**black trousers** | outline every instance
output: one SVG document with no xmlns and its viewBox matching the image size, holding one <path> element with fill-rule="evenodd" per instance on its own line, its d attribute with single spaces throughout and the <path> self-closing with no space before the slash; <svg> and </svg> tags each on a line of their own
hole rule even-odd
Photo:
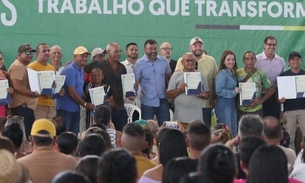
<svg viewBox="0 0 305 183">
<path fill-rule="evenodd" d="M 280 112 L 281 108 L 280 103 L 277 101 L 276 94 L 275 92 L 272 96 L 263 103 L 263 117 L 270 116 L 272 116 L 278 119 L 280 119 Z M 264 95 L 266 94 L 262 94 L 262 98 Z"/>
</svg>

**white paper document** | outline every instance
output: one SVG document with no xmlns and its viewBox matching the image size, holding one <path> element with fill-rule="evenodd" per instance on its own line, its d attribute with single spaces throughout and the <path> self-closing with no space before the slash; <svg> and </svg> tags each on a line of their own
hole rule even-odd
<svg viewBox="0 0 305 183">
<path fill-rule="evenodd" d="M 299 93 L 305 93 L 305 75 L 300 76 L 302 75 L 298 76 L 295 76 L 296 86 L 296 92 Z"/>
<path fill-rule="evenodd" d="M 89 89 L 89 92 L 92 104 L 94 104 L 96 106 L 103 104 L 104 102 L 105 93 L 104 88 L 103 86 L 99 86 L 101 87 L 97 87 Z"/>
<path fill-rule="evenodd" d="M 28 75 L 31 91 L 35 92 L 36 91 L 40 94 L 50 94 L 54 93 L 53 90 L 53 85 L 55 81 L 55 75 L 54 71 L 37 71 L 27 68 Z"/>
<path fill-rule="evenodd" d="M 251 101 L 256 98 L 256 90 L 257 92 L 256 84 L 253 82 L 245 82 L 243 83 L 239 83 L 239 88 L 240 86 L 241 90 L 239 97 L 240 95 L 240 105 L 247 106 L 251 105 L 252 102 Z"/>
<path fill-rule="evenodd" d="M 57 75 L 55 76 L 55 80 L 56 86 L 55 93 L 59 93 L 59 92 L 63 86 L 64 85 L 66 76 L 64 75 Z"/>
<path fill-rule="evenodd" d="M 8 94 L 7 89 L 9 86 L 8 80 L 0 80 L 0 99 L 6 99 Z"/>
<path fill-rule="evenodd" d="M 132 74 L 123 74 L 121 75 L 122 85 L 123 93 L 123 97 L 126 98 L 130 96 L 134 96 L 137 94 L 134 91 L 135 77 L 134 73 L 130 73 Z"/>
<path fill-rule="evenodd" d="M 278 93 L 278 98 L 280 99 L 284 97 L 286 99 L 290 99 L 303 98 L 305 97 L 304 92 L 305 94 L 305 87 L 304 89 L 305 81 L 304 76 L 280 76 L 282 77 L 277 77 Z"/>
<path fill-rule="evenodd" d="M 187 95 L 191 95 L 200 94 L 201 92 L 201 76 L 200 72 L 185 72 L 184 75 L 184 81 L 187 85 L 187 87 L 185 87 L 185 94 Z"/>
</svg>

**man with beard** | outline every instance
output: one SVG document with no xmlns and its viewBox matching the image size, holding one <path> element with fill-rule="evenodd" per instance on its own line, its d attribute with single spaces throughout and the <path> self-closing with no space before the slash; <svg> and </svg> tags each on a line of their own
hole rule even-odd
<svg viewBox="0 0 305 183">
<path fill-rule="evenodd" d="M 138 56 L 138 47 L 136 43 L 132 42 L 126 45 L 126 49 L 125 53 L 127 57 L 125 61 L 121 62 L 125 67 L 127 71 L 127 74 L 134 73 L 133 69 L 134 65 L 137 60 Z M 141 107 L 140 100 L 139 96 L 137 96 L 135 100 L 131 100 L 128 98 L 124 98 L 124 103 L 129 103 L 139 106 L 137 107 Z M 140 92 L 138 91 L 137 91 L 138 93 Z"/>
<path fill-rule="evenodd" d="M 136 43 L 132 42 L 126 45 L 126 49 L 125 53 L 127 57 L 125 61 L 121 62 L 124 66 L 125 65 L 127 72 L 127 74 L 132 73 L 133 73 L 133 68 L 138 57 L 138 47 Z"/>
<path fill-rule="evenodd" d="M 39 95 L 38 91 L 32 92 L 29 84 L 29 80 L 27 72 L 27 66 L 31 61 L 36 50 L 32 49 L 31 44 L 23 44 L 18 48 L 18 52 L 17 59 L 13 62 L 8 71 L 9 79 L 10 84 L 14 90 L 14 92 L 12 95 L 12 103 L 8 105 L 11 110 L 12 115 L 22 116 L 24 119 L 26 137 L 30 136 L 30 132 L 33 123 L 35 119 L 34 113 L 37 103 L 37 98 Z"/>
<path fill-rule="evenodd" d="M 214 82 L 218 70 L 215 59 L 212 57 L 205 54 L 204 55 L 203 48 L 203 43 L 202 39 L 198 37 L 195 37 L 191 39 L 190 44 L 190 50 L 193 54 L 195 58 L 196 62 L 196 64 L 195 69 L 199 71 L 205 75 L 207 79 L 209 88 L 211 94 L 207 100 L 203 100 L 202 110 L 203 114 L 203 120 L 205 124 L 209 127 L 211 126 L 211 110 L 214 108 L 215 100 L 214 96 L 212 95 L 214 92 L 213 82 Z M 180 58 L 177 62 L 176 68 L 175 71 L 181 70 L 184 68 L 181 62 L 183 58 Z"/>
<path fill-rule="evenodd" d="M 174 72 L 176 67 L 177 61 L 172 59 L 171 58 L 173 47 L 169 44 L 171 43 L 165 42 L 163 42 L 160 46 L 160 51 L 159 49 L 160 55 L 164 56 L 168 61 L 172 72 L 172 73 Z"/>
<path fill-rule="evenodd" d="M 135 78 L 136 82 L 135 86 L 137 89 L 140 84 L 141 90 L 141 106 L 142 118 L 146 120 L 151 119 L 156 115 L 158 120 L 158 124 L 161 126 L 164 121 L 168 121 L 170 119 L 169 110 L 169 104 L 166 98 L 166 94 L 165 81 L 169 81 L 170 75 L 171 77 L 171 72 L 168 61 L 163 57 L 157 55 L 157 42 L 152 39 L 147 39 L 144 44 L 144 56 L 137 61 L 134 67 Z"/>
</svg>

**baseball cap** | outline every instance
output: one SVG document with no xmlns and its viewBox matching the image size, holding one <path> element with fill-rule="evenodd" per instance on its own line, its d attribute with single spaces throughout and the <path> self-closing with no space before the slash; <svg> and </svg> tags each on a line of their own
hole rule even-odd
<svg viewBox="0 0 305 183">
<path fill-rule="evenodd" d="M 202 39 L 198 37 L 195 37 L 191 39 L 190 44 L 191 45 L 192 45 L 196 42 L 199 42 L 203 44 L 203 43 Z"/>
<path fill-rule="evenodd" d="M 30 44 L 25 43 L 25 44 L 20 45 L 18 49 L 18 53 L 21 53 L 27 51 L 36 52 L 36 50 L 32 48 Z"/>
<path fill-rule="evenodd" d="M 86 53 L 90 55 L 92 54 L 83 46 L 81 46 L 77 47 L 74 51 L 74 55 L 80 55 Z"/>
<path fill-rule="evenodd" d="M 139 124 L 141 126 L 146 126 L 150 127 L 150 125 L 148 121 L 147 120 L 139 119 L 140 120 L 136 120 L 135 123 Z"/>
<path fill-rule="evenodd" d="M 294 51 L 290 53 L 289 56 L 289 60 L 296 56 L 300 58 L 301 58 L 301 56 L 298 52 Z"/>
<path fill-rule="evenodd" d="M 52 137 L 56 136 L 56 130 L 55 126 L 53 122 L 47 119 L 38 119 L 40 120 L 36 120 L 32 126 L 31 133 L 32 136 L 45 137 Z M 43 130 L 48 132 L 48 134 L 38 133 Z"/>
<path fill-rule="evenodd" d="M 106 51 L 106 50 L 99 47 L 95 48 L 92 52 L 91 57 L 93 60 L 93 57 L 99 54 L 105 53 Z"/>
<path fill-rule="evenodd" d="M 10 152 L 4 149 L 0 150 L 0 183 L 14 183 L 19 182 L 22 176 L 22 169 L 21 165 L 18 164 L 14 155 Z"/>
</svg>

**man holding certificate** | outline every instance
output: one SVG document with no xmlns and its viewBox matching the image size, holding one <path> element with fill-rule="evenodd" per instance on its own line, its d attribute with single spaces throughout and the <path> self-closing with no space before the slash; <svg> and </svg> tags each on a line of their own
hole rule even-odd
<svg viewBox="0 0 305 183">
<path fill-rule="evenodd" d="M 237 74 L 239 82 L 239 86 L 241 89 L 239 96 L 240 97 L 237 103 L 237 108 L 238 122 L 242 115 L 247 114 L 257 114 L 263 117 L 263 108 L 262 103 L 274 94 L 275 91 L 271 83 L 264 72 L 260 69 L 256 69 L 254 66 L 256 62 L 256 57 L 254 53 L 248 50 L 243 56 L 243 60 L 245 67 L 237 70 Z M 262 88 L 266 88 L 266 94 L 263 96 L 261 96 L 261 92 Z"/>
<path fill-rule="evenodd" d="M 27 137 L 29 136 L 32 125 L 35 119 L 34 113 L 37 103 L 37 98 L 39 95 L 38 91 L 32 92 L 30 86 L 27 71 L 27 66 L 31 61 L 36 50 L 32 49 L 31 45 L 27 44 L 23 44 L 18 48 L 18 52 L 17 59 L 13 62 L 8 71 L 9 81 L 14 91 L 12 95 L 12 103 L 8 105 L 11 110 L 12 115 L 16 115 L 24 117 L 25 132 Z"/>
<path fill-rule="evenodd" d="M 166 96 L 174 99 L 175 108 L 174 115 L 174 120 L 178 120 L 182 123 L 187 124 L 194 120 L 203 120 L 203 113 L 201 108 L 202 106 L 203 100 L 207 100 L 209 96 L 209 90 L 208 83 L 206 77 L 202 73 L 195 70 L 195 65 L 196 61 L 193 54 L 189 52 L 183 55 L 182 59 L 183 69 L 179 71 L 177 71 L 172 75 L 167 89 Z M 192 82 L 196 82 L 195 86 L 199 84 L 199 89 L 198 94 L 186 94 L 186 90 L 190 91 L 190 86 Z M 188 73 L 198 73 L 198 80 L 196 77 L 192 77 L 193 80 L 186 81 L 185 74 Z"/>
<path fill-rule="evenodd" d="M 43 119 L 41 118 L 51 119 L 56 116 L 56 112 L 53 94 L 44 95 L 42 94 L 38 97 L 38 101 L 36 109 L 34 110 L 34 114 L 36 119 Z M 40 43 L 36 48 L 37 60 L 30 64 L 29 67 L 30 68 L 36 71 L 54 71 L 54 76 L 56 72 L 56 71 L 55 67 L 48 63 L 50 50 L 48 45 L 45 43 Z M 53 77 L 44 77 L 43 79 L 42 77 L 44 83 L 54 83 Z M 64 90 L 61 90 L 60 95 L 64 95 Z M 48 86 L 48 88 L 54 87 L 54 85 L 50 85 L 52 86 Z"/>
<path fill-rule="evenodd" d="M 285 99 L 284 97 L 279 100 L 280 103 L 284 104 L 284 118 L 283 116 L 284 127 L 289 134 L 290 136 L 290 143 L 289 147 L 294 150 L 295 150 L 295 136 L 297 125 L 298 124 L 301 130 L 303 135 L 305 134 L 305 103 L 304 92 L 305 80 L 304 75 L 305 77 L 305 72 L 301 67 L 302 62 L 300 53 L 294 51 L 289 54 L 289 59 L 288 63 L 290 67 L 290 69 L 280 74 L 282 75 L 279 76 L 293 76 L 297 77 L 300 81 L 296 81 L 296 87 L 297 93 L 303 93 L 302 98 L 289 99 Z"/>
<path fill-rule="evenodd" d="M 218 70 L 215 59 L 211 56 L 205 54 L 204 51 L 204 44 L 203 40 L 199 37 L 195 37 L 190 40 L 189 47 L 190 51 L 192 52 L 194 56 L 196 61 L 195 65 L 195 69 L 202 73 L 206 76 L 207 79 L 210 92 L 209 98 L 208 100 L 204 100 L 202 104 L 203 120 L 207 126 L 211 127 L 211 112 L 215 105 L 215 97 L 217 97 L 210 94 L 212 94 L 215 87 L 213 86 Z M 175 71 L 182 70 L 183 66 L 181 62 L 182 58 L 178 59 Z"/>
<path fill-rule="evenodd" d="M 79 45 L 74 51 L 74 58 L 70 65 L 66 66 L 60 74 L 66 76 L 64 87 L 65 91 L 66 91 L 63 97 L 61 97 L 57 100 L 58 108 L 57 112 L 57 116 L 61 116 L 65 118 L 67 129 L 72 132 L 78 135 L 79 130 L 80 120 L 80 105 L 84 106 L 86 109 L 93 110 L 96 108 L 92 103 L 88 103 L 82 100 L 83 93 L 84 77 L 84 72 L 83 68 L 87 61 L 88 55 L 92 54 L 84 47 Z"/>
</svg>

